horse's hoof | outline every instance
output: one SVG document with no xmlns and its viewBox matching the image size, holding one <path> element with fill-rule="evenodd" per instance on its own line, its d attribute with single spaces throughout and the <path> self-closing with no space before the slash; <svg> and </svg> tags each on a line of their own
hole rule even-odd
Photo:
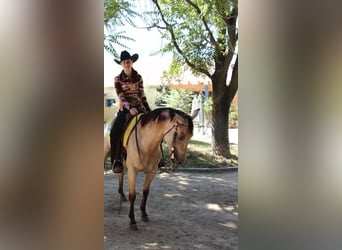
<svg viewBox="0 0 342 250">
<path fill-rule="evenodd" d="M 143 216 L 141 217 L 143 222 L 149 222 L 150 221 L 148 217 L 149 216 Z"/>
<path fill-rule="evenodd" d="M 130 229 L 135 231 L 138 230 L 137 224 L 130 224 Z"/>
</svg>

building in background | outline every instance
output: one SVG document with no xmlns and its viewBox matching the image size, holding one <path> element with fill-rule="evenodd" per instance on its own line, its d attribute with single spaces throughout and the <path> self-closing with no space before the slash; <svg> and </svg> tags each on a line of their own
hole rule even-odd
<svg viewBox="0 0 342 250">
<path fill-rule="evenodd" d="M 118 110 L 118 104 L 115 91 L 113 87 L 104 87 L 104 122 L 106 122 L 111 123 L 114 118 L 115 115 L 117 110 Z"/>
</svg>

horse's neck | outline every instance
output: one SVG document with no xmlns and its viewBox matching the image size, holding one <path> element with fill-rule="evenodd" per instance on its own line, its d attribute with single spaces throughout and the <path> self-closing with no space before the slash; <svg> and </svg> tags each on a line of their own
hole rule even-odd
<svg viewBox="0 0 342 250">
<path fill-rule="evenodd" d="M 141 137 L 145 138 L 144 139 L 144 145 L 145 147 L 150 149 L 154 148 L 154 149 L 159 147 L 165 135 L 174 125 L 175 124 L 171 121 L 165 121 L 165 122 L 154 124 L 150 127 L 146 127 L 142 132 L 141 130 Z"/>
</svg>

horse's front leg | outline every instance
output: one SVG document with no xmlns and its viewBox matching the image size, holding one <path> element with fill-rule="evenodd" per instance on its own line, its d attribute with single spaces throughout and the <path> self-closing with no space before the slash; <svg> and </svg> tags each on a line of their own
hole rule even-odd
<svg viewBox="0 0 342 250">
<path fill-rule="evenodd" d="M 134 230 L 137 230 L 138 228 L 136 224 L 134 212 L 134 204 L 136 197 L 135 185 L 136 177 L 137 173 L 133 171 L 128 170 L 128 185 L 129 195 L 130 207 L 129 212 L 130 224 L 130 228 Z"/>
<path fill-rule="evenodd" d="M 127 202 L 127 199 L 123 191 L 123 184 L 124 174 L 122 173 L 118 174 L 116 175 L 118 175 L 119 185 L 118 192 L 120 195 L 121 201 Z"/>
<path fill-rule="evenodd" d="M 149 222 L 148 214 L 146 212 L 146 204 L 150 188 L 150 185 L 155 175 L 156 174 L 145 174 L 144 184 L 143 191 L 143 195 L 140 207 L 140 209 L 142 213 L 142 220 L 145 222 Z"/>
<path fill-rule="evenodd" d="M 136 194 L 135 192 L 133 193 L 129 193 L 130 208 L 129 211 L 130 224 L 130 228 L 134 230 L 137 230 L 138 228 L 136 224 L 134 212 L 134 203 L 136 198 Z"/>
</svg>

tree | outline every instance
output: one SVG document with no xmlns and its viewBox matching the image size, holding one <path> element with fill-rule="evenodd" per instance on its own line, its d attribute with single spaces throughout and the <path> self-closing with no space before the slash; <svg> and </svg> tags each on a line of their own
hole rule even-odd
<svg viewBox="0 0 342 250">
<path fill-rule="evenodd" d="M 156 10 L 147 13 L 149 28 L 154 27 L 159 29 L 166 43 L 160 50 L 160 53 L 169 52 L 173 52 L 174 56 L 174 61 L 187 64 L 194 74 L 203 74 L 207 76 L 211 79 L 213 87 L 213 106 L 212 110 L 213 132 L 213 152 L 218 155 L 228 158 L 232 157 L 229 146 L 228 129 L 229 112 L 232 100 L 236 93 L 238 88 L 238 58 L 237 54 L 238 32 L 237 24 L 238 14 L 238 9 L 237 0 L 151 0 L 154 4 Z M 227 79 L 229 67 L 232 67 L 232 73 L 230 79 Z"/>
<path fill-rule="evenodd" d="M 115 45 L 120 45 L 121 47 L 128 48 L 124 43 L 126 41 L 135 41 L 131 37 L 126 36 L 124 31 L 118 31 L 115 29 L 119 26 L 124 26 L 125 22 L 130 24 L 130 25 L 134 26 L 133 18 L 134 18 L 140 15 L 134 10 L 134 6 L 131 1 L 119 0 L 104 0 L 104 24 L 105 28 L 104 37 L 104 48 L 111 54 L 115 57 L 120 57 L 114 46 Z"/>
<path fill-rule="evenodd" d="M 171 89 L 165 99 L 167 106 L 177 109 L 183 110 L 184 112 L 189 113 L 191 112 L 191 110 L 193 95 L 192 93 L 183 89 Z"/>
</svg>

